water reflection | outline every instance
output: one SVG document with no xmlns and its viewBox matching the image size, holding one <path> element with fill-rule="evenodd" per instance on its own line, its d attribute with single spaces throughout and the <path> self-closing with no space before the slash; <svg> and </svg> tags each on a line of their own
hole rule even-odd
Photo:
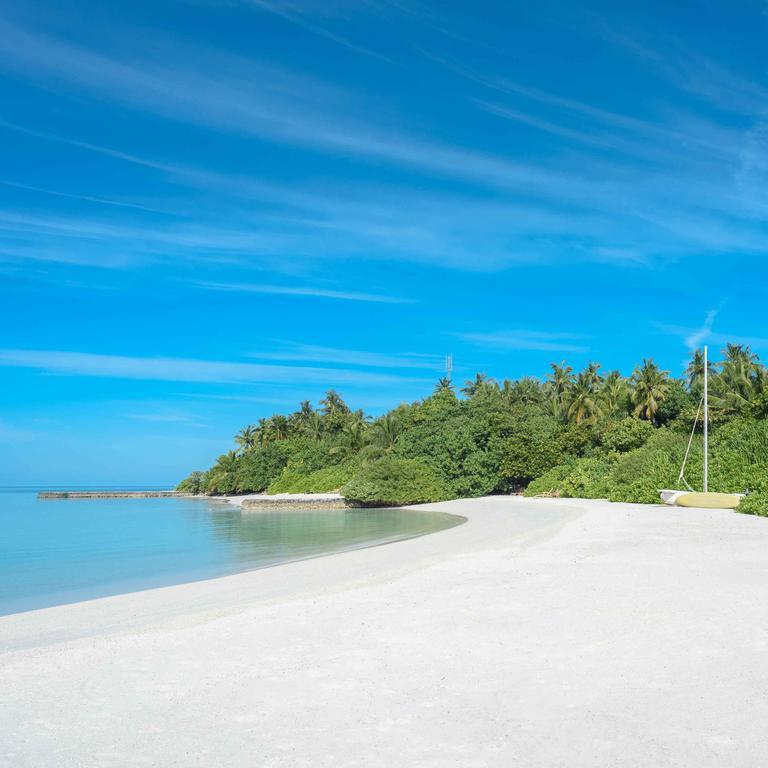
<svg viewBox="0 0 768 768">
<path fill-rule="evenodd" d="M 38 501 L 33 493 L 0 493 L 0 614 L 217 576 L 263 566 L 422 535 L 461 523 L 461 519 L 449 515 L 393 509 L 268 512 L 243 512 L 231 505 L 198 499 L 141 499 Z"/>
</svg>

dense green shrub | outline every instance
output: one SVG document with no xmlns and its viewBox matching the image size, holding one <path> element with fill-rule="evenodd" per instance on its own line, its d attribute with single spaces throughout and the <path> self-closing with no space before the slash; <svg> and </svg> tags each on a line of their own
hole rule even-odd
<svg viewBox="0 0 768 768">
<path fill-rule="evenodd" d="M 525 490 L 524 495 L 527 496 L 548 495 L 555 496 L 561 496 L 565 479 L 571 472 L 576 461 L 574 458 L 569 458 L 566 462 L 553 467 L 531 482 Z"/>
<path fill-rule="evenodd" d="M 712 490 L 728 492 L 738 492 L 746 490 L 758 491 L 768 491 L 768 420 L 736 419 L 719 427 L 713 432 L 711 444 L 710 473 L 710 484 Z"/>
<path fill-rule="evenodd" d="M 660 427 L 649 440 L 640 448 L 621 455 L 617 460 L 611 472 L 609 480 L 609 498 L 613 501 L 644 503 L 659 503 L 659 489 L 680 487 L 678 477 L 687 444 L 687 436 Z M 686 469 L 686 476 L 691 482 L 702 475 L 702 445 L 694 440 Z"/>
<path fill-rule="evenodd" d="M 607 498 L 609 491 L 609 478 L 616 461 L 615 455 L 597 457 L 584 457 L 573 459 L 566 463 L 553 468 L 529 484 L 525 492 L 526 496 L 549 495 L 576 498 Z"/>
<path fill-rule="evenodd" d="M 234 494 L 238 489 L 236 472 L 214 469 L 209 472 L 205 492 L 214 495 L 229 495 Z"/>
<path fill-rule="evenodd" d="M 288 469 L 306 475 L 338 463 L 338 457 L 333 454 L 333 442 L 327 438 L 323 440 L 305 440 L 297 442 L 295 449 L 291 454 L 287 465 Z"/>
<path fill-rule="evenodd" d="M 450 496 L 481 496 L 504 488 L 505 483 L 501 471 L 505 441 L 511 432 L 513 422 L 511 414 L 489 398 L 459 402 L 446 398 L 430 398 L 426 406 L 412 409 L 393 452 L 397 457 L 422 460 L 436 471 L 442 485 Z"/>
<path fill-rule="evenodd" d="M 437 472 L 425 462 L 420 460 L 386 457 L 365 466 L 347 483 L 342 487 L 341 492 L 346 499 L 352 502 L 366 506 L 396 506 L 436 501 L 447 498 L 448 494 Z"/>
<path fill-rule="evenodd" d="M 758 516 L 768 516 L 768 493 L 763 491 L 759 492 L 751 493 L 744 498 L 738 506 L 737 511 Z"/>
<path fill-rule="evenodd" d="M 241 493 L 258 493 L 264 491 L 268 486 L 283 470 L 296 446 L 289 441 L 282 441 L 269 444 L 262 448 L 256 448 L 243 455 L 239 460 L 234 480 L 234 489 Z M 216 490 L 215 493 L 229 493 L 233 491 Z"/>
<path fill-rule="evenodd" d="M 587 455 L 591 453 L 597 442 L 597 434 L 595 430 L 591 425 L 584 423 L 577 424 L 569 424 L 561 430 L 558 436 L 559 445 L 563 453 L 577 457 Z"/>
<path fill-rule="evenodd" d="M 668 425 L 684 413 L 692 410 L 695 411 L 700 395 L 695 397 L 687 391 L 683 382 L 678 379 L 672 379 L 669 383 L 668 389 L 664 398 L 659 405 L 659 410 L 657 414 L 657 420 L 660 425 Z"/>
<path fill-rule="evenodd" d="M 557 438 L 557 425 L 553 420 L 542 417 L 525 422 L 504 442 L 501 469 L 502 476 L 514 487 L 527 484 L 561 462 L 563 457 L 562 445 Z"/>
<path fill-rule="evenodd" d="M 201 494 L 206 491 L 208 482 L 208 472 L 194 471 L 188 477 L 183 480 L 176 486 L 176 490 L 182 493 L 197 494 Z"/>
<path fill-rule="evenodd" d="M 267 490 L 267 494 L 288 493 L 321 493 L 337 491 L 355 475 L 360 470 L 360 462 L 355 460 L 322 468 L 306 475 L 286 467 L 281 474 L 272 481 Z"/>
<path fill-rule="evenodd" d="M 633 417 L 628 417 L 617 421 L 608 422 L 600 431 L 599 438 L 601 444 L 607 451 L 627 452 L 638 448 L 645 444 L 654 433 L 654 426 L 648 421 Z"/>
</svg>

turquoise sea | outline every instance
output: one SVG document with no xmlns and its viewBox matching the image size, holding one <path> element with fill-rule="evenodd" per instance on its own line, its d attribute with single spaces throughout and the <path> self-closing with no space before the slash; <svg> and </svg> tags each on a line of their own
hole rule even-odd
<svg viewBox="0 0 768 768">
<path fill-rule="evenodd" d="M 245 512 L 223 502 L 200 499 L 38 500 L 34 490 L 0 489 L 0 615 L 148 588 L 204 579 L 304 558 L 380 544 L 430 533 L 458 524 L 462 519 L 450 515 L 396 509 L 270 512 Z"/>
</svg>

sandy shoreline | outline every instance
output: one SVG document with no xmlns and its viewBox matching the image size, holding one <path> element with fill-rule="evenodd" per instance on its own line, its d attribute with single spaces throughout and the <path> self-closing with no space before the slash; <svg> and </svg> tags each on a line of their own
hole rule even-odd
<svg viewBox="0 0 768 768">
<path fill-rule="evenodd" d="M 224 577 L 0 618 L 0 765 L 17 766 L 440 766 L 763 766 L 768 760 L 768 740 L 765 736 L 768 628 L 768 521 L 729 512 L 498 497 L 427 506 L 468 517 L 466 524 L 417 539 Z"/>
</svg>

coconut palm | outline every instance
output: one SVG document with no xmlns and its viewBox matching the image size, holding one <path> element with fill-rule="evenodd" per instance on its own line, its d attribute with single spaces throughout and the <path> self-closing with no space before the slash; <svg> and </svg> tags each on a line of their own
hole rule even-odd
<svg viewBox="0 0 768 768">
<path fill-rule="evenodd" d="M 332 447 L 329 452 L 344 459 L 351 457 L 361 451 L 368 441 L 367 426 L 363 420 L 354 420 L 347 422 L 336 438 L 337 444 Z"/>
<path fill-rule="evenodd" d="M 287 439 L 289 435 L 289 421 L 286 416 L 279 414 L 274 414 L 269 421 L 270 425 L 271 434 L 274 441 L 281 441 Z"/>
<path fill-rule="evenodd" d="M 236 469 L 239 457 L 236 451 L 230 450 L 226 454 L 222 454 L 218 459 L 216 464 L 213 469 L 218 472 L 231 472 Z"/>
<path fill-rule="evenodd" d="M 549 375 L 547 381 L 547 387 L 551 395 L 556 399 L 561 401 L 574 381 L 573 370 L 571 366 L 566 366 L 563 360 L 560 365 L 553 363 L 550 364 L 552 371 Z"/>
<path fill-rule="evenodd" d="M 501 392 L 506 401 L 511 405 L 528 405 L 541 403 L 543 399 L 542 387 L 539 381 L 532 377 L 524 377 L 515 381 L 504 380 Z"/>
<path fill-rule="evenodd" d="M 314 411 L 309 415 L 306 421 L 301 424 L 300 431 L 309 438 L 314 441 L 318 441 L 322 438 L 323 432 L 323 422 L 322 418 L 318 412 Z"/>
<path fill-rule="evenodd" d="M 262 447 L 266 446 L 270 441 L 270 428 L 269 421 L 263 417 L 258 420 L 258 426 L 257 431 L 258 435 L 257 440 L 257 444 Z"/>
<path fill-rule="evenodd" d="M 603 377 L 598 373 L 601 367 L 600 363 L 590 362 L 584 371 L 585 378 L 589 382 L 594 392 L 598 391 L 603 381 Z"/>
<path fill-rule="evenodd" d="M 627 382 L 618 371 L 612 371 L 604 380 L 599 393 L 600 399 L 605 413 L 612 416 L 626 414 L 629 400 L 629 390 Z"/>
<path fill-rule="evenodd" d="M 655 424 L 660 404 L 665 398 L 669 390 L 668 371 L 661 370 L 651 359 L 643 359 L 643 363 L 635 368 L 630 381 L 632 389 L 632 398 L 635 414 L 641 418 L 646 419 Z"/>
<path fill-rule="evenodd" d="M 375 437 L 375 441 L 377 445 L 387 451 L 391 450 L 397 442 L 402 430 L 402 426 L 401 422 L 394 413 L 388 413 L 374 423 Z"/>
<path fill-rule="evenodd" d="M 689 391 L 698 397 L 702 394 L 705 366 L 704 368 L 704 358 L 703 351 L 697 349 L 694 352 L 690 362 L 685 371 Z M 711 361 L 708 363 L 709 375 L 713 374 L 713 367 Z"/>
<path fill-rule="evenodd" d="M 455 389 L 449 377 L 441 377 L 434 389 L 433 395 L 450 394 L 454 394 Z"/>
<path fill-rule="evenodd" d="M 462 393 L 471 398 L 484 393 L 495 387 L 495 381 L 484 373 L 477 373 L 474 380 L 469 380 L 465 382 L 465 386 L 461 390 Z"/>
<path fill-rule="evenodd" d="M 310 420 L 315 413 L 310 401 L 306 400 L 301 402 L 298 410 L 291 415 L 292 425 L 300 431 Z"/>
<path fill-rule="evenodd" d="M 256 447 L 258 440 L 258 429 L 253 425 L 248 425 L 242 429 L 233 437 L 239 448 L 240 452 L 244 453 L 249 451 Z"/>
<path fill-rule="evenodd" d="M 568 392 L 568 407 L 567 411 L 568 419 L 573 423 L 594 423 L 602 414 L 602 408 L 595 382 L 594 376 L 591 372 L 585 371 L 578 374 L 577 379 Z"/>
<path fill-rule="evenodd" d="M 720 364 L 720 372 L 713 383 L 713 405 L 715 410 L 727 414 L 735 414 L 740 412 L 756 397 L 764 391 L 766 378 L 765 369 L 759 362 L 758 358 L 747 346 L 729 343 L 723 351 L 724 359 Z"/>
<path fill-rule="evenodd" d="M 347 414 L 351 411 L 339 393 L 332 389 L 326 392 L 325 396 L 320 402 L 322 415 L 332 417 L 342 414 Z"/>
</svg>

